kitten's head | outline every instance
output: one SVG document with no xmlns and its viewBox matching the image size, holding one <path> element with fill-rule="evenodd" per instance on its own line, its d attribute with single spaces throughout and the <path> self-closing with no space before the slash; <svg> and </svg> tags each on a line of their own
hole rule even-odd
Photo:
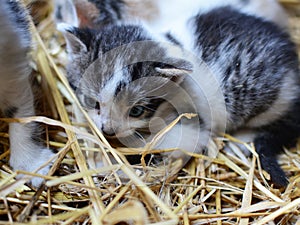
<svg viewBox="0 0 300 225">
<path fill-rule="evenodd" d="M 109 138 L 116 137 L 122 141 L 126 141 L 125 145 L 138 146 L 144 143 L 144 138 L 163 127 L 162 120 L 166 123 L 175 118 L 178 113 L 172 101 L 179 91 L 179 84 L 192 69 L 192 65 L 183 59 L 171 57 L 178 49 L 172 46 L 154 41 L 143 29 L 138 26 L 123 26 L 106 27 L 100 31 L 95 31 L 87 29 L 68 28 L 64 34 L 66 38 L 70 61 L 68 67 L 68 78 L 71 84 L 75 89 L 82 104 L 86 109 L 98 128 Z"/>
</svg>

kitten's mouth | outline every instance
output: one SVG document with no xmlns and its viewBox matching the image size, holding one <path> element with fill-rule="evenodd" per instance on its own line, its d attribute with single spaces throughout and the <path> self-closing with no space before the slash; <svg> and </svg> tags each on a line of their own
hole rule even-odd
<svg viewBox="0 0 300 225">
<path fill-rule="evenodd" d="M 111 136 L 113 135 L 108 135 L 103 133 L 103 134 L 105 138 L 110 140 L 111 139 L 118 139 L 116 135 Z"/>
<path fill-rule="evenodd" d="M 112 134 L 108 134 L 104 132 L 102 132 L 105 137 L 105 138 L 110 139 L 119 139 L 126 138 L 134 136 L 149 136 L 151 133 L 149 129 L 147 128 L 140 128 L 133 131 L 126 131 Z"/>
<path fill-rule="evenodd" d="M 104 133 L 103 133 L 105 137 L 114 147 L 118 147 L 120 146 L 125 147 L 123 146 L 132 147 L 139 147 L 145 145 L 147 141 L 146 142 L 147 138 L 151 135 L 151 132 L 148 130 L 150 129 L 139 129 L 134 131 L 118 133 L 113 135 L 107 135 Z"/>
</svg>

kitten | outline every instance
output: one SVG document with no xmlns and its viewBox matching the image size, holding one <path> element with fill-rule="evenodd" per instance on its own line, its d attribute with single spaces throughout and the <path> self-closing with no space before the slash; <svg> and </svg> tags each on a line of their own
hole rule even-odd
<svg viewBox="0 0 300 225">
<path fill-rule="evenodd" d="M 278 0 L 215 0 L 211 1 L 201 0 L 173 0 L 171 5 L 169 1 L 153 0 L 146 0 L 142 1 L 138 0 L 56 0 L 56 19 L 79 27 L 86 27 L 99 29 L 104 26 L 118 23 L 141 20 L 157 32 L 159 31 L 164 32 L 174 28 L 178 30 L 177 24 L 184 19 L 189 18 L 193 15 L 196 15 L 201 8 L 202 12 L 211 10 L 216 7 L 229 5 L 239 10 L 244 13 L 259 17 L 274 22 L 283 28 L 288 27 L 288 18 L 286 13 L 277 1 Z M 75 18 L 72 14 L 76 14 Z"/>
<path fill-rule="evenodd" d="M 159 130 L 182 113 L 187 112 L 197 113 L 199 115 L 191 120 L 182 119 L 154 148 L 169 148 L 176 147 L 193 152 L 206 152 L 212 137 L 224 131 L 232 132 L 245 128 L 255 130 L 254 143 L 263 168 L 271 175 L 272 182 L 278 186 L 287 186 L 287 178 L 275 159 L 276 155 L 281 152 L 283 146 L 295 145 L 300 130 L 299 111 L 300 87 L 298 58 L 295 46 L 289 39 L 289 35 L 273 23 L 238 11 L 232 6 L 211 9 L 190 17 L 184 38 L 170 35 L 160 35 L 153 33 L 140 23 L 136 25 L 120 24 L 105 26 L 100 30 L 84 29 L 67 26 L 59 26 L 65 35 L 70 62 L 67 67 L 67 76 L 82 103 L 100 130 L 110 139 L 117 138 L 129 147 L 139 147 L 156 135 Z M 170 157 L 181 158 L 185 156 L 179 151 L 174 151 Z M 189 44 L 182 42 L 189 39 Z"/>
<path fill-rule="evenodd" d="M 28 55 L 31 49 L 32 44 L 29 24 L 28 20 L 29 16 L 24 6 L 18 0 L 4 0 L 0 2 L 0 30 L 2 34 L 0 38 L 0 97 L 0 107 L 5 117 L 12 118 L 17 118 L 31 116 L 35 115 L 34 108 L 34 99 L 30 83 L 31 67 L 30 69 Z M 42 146 L 37 140 L 39 137 L 37 123 L 22 124 L 18 123 L 9 123 L 10 150 L 10 164 L 14 170 L 23 170 L 31 172 L 37 169 L 47 161 L 53 155 L 52 151 Z M 33 178 L 31 181 L 32 185 L 36 187 L 42 183 L 42 178 Z M 48 174 L 49 165 L 38 171 L 41 174 Z"/>
<path fill-rule="evenodd" d="M 152 21 L 158 14 L 158 6 L 156 0 L 146 0 L 142 1 L 136 0 L 125 0 L 127 1 L 119 0 L 55 0 L 55 17 L 59 22 L 63 22 L 74 25 L 80 27 L 100 28 L 107 25 L 124 21 L 134 20 L 138 19 L 142 19 L 145 21 Z"/>
</svg>

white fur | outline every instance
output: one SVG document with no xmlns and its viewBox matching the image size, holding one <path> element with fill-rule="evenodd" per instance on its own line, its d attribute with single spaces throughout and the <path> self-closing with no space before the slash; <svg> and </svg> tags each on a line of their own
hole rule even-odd
<svg viewBox="0 0 300 225">
<path fill-rule="evenodd" d="M 178 124 L 173 127 L 160 141 L 154 148 L 163 149 L 176 148 L 180 149 L 173 152 L 167 156 L 177 159 L 179 158 L 184 159 L 185 153 L 179 150 L 187 151 L 193 153 L 198 153 L 202 152 L 203 148 L 208 145 L 209 140 L 211 136 L 210 132 L 206 130 L 199 132 L 199 130 L 195 128 L 193 123 L 188 123 L 186 124 Z"/>
<path fill-rule="evenodd" d="M 185 1 L 179 0 L 175 0 L 171 2 L 164 0 L 162 1 L 157 1 L 158 8 L 160 13 L 156 20 L 148 22 L 148 26 L 154 31 L 161 34 L 170 32 L 173 35 L 182 43 L 184 43 L 184 47 L 190 50 L 194 44 L 193 33 L 192 35 L 193 30 L 188 26 L 188 22 L 192 16 L 197 14 L 201 8 L 203 3 L 202 1 L 189 0 Z"/>
<path fill-rule="evenodd" d="M 30 172 L 36 172 L 43 175 L 47 175 L 51 165 L 51 163 L 46 164 L 47 161 L 54 156 L 51 150 L 42 147 L 34 143 L 31 139 L 31 134 L 32 128 L 27 125 L 15 123 L 11 123 L 9 126 L 10 142 L 11 155 L 10 160 L 10 164 L 14 170 L 22 170 Z M 42 178 L 35 177 L 30 180 L 32 185 L 36 187 L 40 186 L 43 181 Z M 35 171 L 42 166 L 41 170 Z"/>
<path fill-rule="evenodd" d="M 72 25 L 72 24 L 65 23 L 63 22 L 61 23 L 57 23 L 56 27 L 58 31 L 61 31 L 62 33 L 66 33 L 66 31 L 75 28 L 73 27 L 77 27 Z"/>
<path fill-rule="evenodd" d="M 166 33 L 170 32 L 172 34 L 182 43 L 184 43 L 184 47 L 189 50 L 192 50 L 194 45 L 193 32 L 193 28 L 189 20 L 200 12 L 203 13 L 217 7 L 230 5 L 244 13 L 260 17 L 273 22 L 286 29 L 288 22 L 287 15 L 283 9 L 276 0 L 250 0 L 250 2 L 245 5 L 242 0 L 215 0 L 211 1 L 203 0 L 173 0 L 172 2 L 165 0 L 156 0 L 156 3 L 159 13 L 155 20 L 145 21 L 145 22 L 150 28 L 158 33 Z"/>
<path fill-rule="evenodd" d="M 275 23 L 284 29 L 288 27 L 288 16 L 277 0 L 250 0 L 250 3 L 243 7 L 241 7 L 241 11 L 245 13 L 263 18 L 264 18 Z"/>
</svg>

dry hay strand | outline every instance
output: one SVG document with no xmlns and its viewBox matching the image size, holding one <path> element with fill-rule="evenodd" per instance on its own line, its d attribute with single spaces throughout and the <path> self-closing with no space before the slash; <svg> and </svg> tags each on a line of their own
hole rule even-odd
<svg viewBox="0 0 300 225">
<path fill-rule="evenodd" d="M 97 129 L 80 105 L 65 77 L 66 54 L 63 37 L 56 30 L 49 12 L 52 8 L 48 1 L 26 1 L 34 8 L 33 12 L 40 11 L 33 27 L 33 33 L 37 44 L 33 54 L 32 67 L 42 93 L 41 102 L 42 116 L 14 119 L 2 119 L 0 138 L 1 145 L 0 212 L 0 224 L 103 224 L 107 225 L 126 224 L 154 224 L 158 225 L 195 224 L 300 224 L 300 146 L 286 151 L 280 156 L 279 162 L 290 178 L 290 183 L 285 190 L 270 187 L 265 180 L 269 177 L 260 168 L 258 159 L 252 144 L 244 143 L 228 135 L 216 140 L 212 148 L 221 149 L 216 159 L 193 153 L 191 162 L 181 169 L 182 164 L 179 160 L 170 165 L 158 165 L 145 163 L 130 165 L 124 156 L 139 153 L 141 157 L 150 152 L 151 143 L 143 149 L 113 148 Z M 21 171 L 13 172 L 8 165 L 9 149 L 7 129 L 7 123 L 11 121 L 25 123 L 36 121 L 45 126 L 45 145 L 57 150 L 56 160 L 47 176 Z M 294 40 L 300 48 L 300 2 L 295 0 L 281 0 L 284 6 L 290 14 L 290 29 Z M 33 176 L 45 177 L 46 183 L 37 191 L 25 184 Z M 253 152 L 253 156 L 245 157 L 239 147 L 241 145 Z M 25 175 L 23 179 L 14 180 L 19 173 Z M 225 142 L 231 151 L 223 151 Z M 170 152 L 175 149 L 165 149 Z M 40 6 L 43 10 L 39 11 Z"/>
</svg>

